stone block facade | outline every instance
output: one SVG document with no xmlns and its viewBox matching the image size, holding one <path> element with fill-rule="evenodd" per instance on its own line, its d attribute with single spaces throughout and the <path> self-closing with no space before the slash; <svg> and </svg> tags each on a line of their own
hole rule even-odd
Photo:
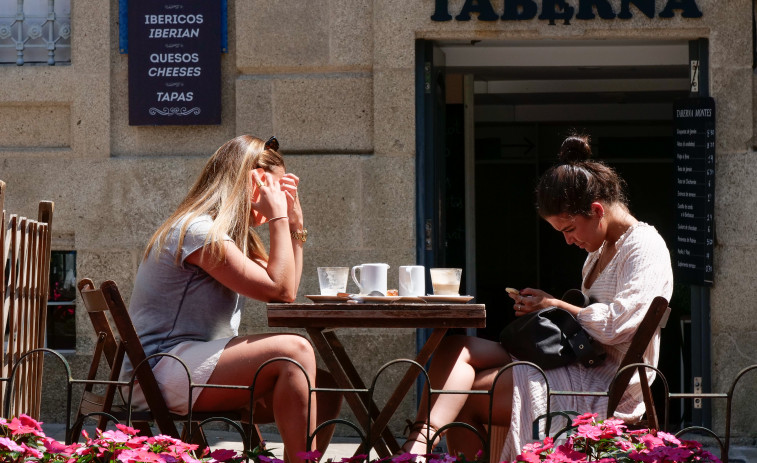
<svg viewBox="0 0 757 463">
<path fill-rule="evenodd" d="M 702 12 L 702 18 L 648 18 L 632 5 L 632 19 L 574 20 L 568 25 L 536 19 L 517 21 L 481 21 L 475 13 L 470 21 L 431 21 L 431 16 L 440 4 L 454 16 L 472 2 L 461 0 L 340 0 L 228 1 L 229 52 L 222 55 L 221 125 L 206 126 L 128 126 L 128 56 L 118 50 L 118 2 L 72 0 L 72 58 L 69 66 L 0 66 L 0 176 L 8 185 L 7 209 L 34 213 L 38 199 L 55 200 L 56 212 L 54 249 L 77 251 L 77 277 L 116 280 L 127 299 L 143 249 L 152 232 L 176 206 L 210 154 L 226 140 L 242 133 L 279 138 L 288 169 L 300 175 L 306 225 L 310 232 L 299 299 L 319 291 L 315 266 L 384 261 L 393 269 L 416 262 L 416 40 L 565 41 L 709 39 L 709 89 L 717 104 L 716 282 L 711 289 L 712 364 L 713 390 L 724 391 L 740 368 L 757 362 L 757 326 L 751 305 L 757 296 L 752 267 L 757 256 L 755 135 L 757 128 L 752 30 L 753 2 L 746 0 L 692 0 Z M 411 331 L 353 330 L 345 338 L 359 353 L 358 363 L 365 372 L 375 372 L 385 360 L 413 355 L 416 335 Z M 740 414 L 733 431 L 740 436 L 757 436 L 757 408 L 751 398 L 757 391 L 752 380 L 735 402 Z M 77 350 L 71 357 L 75 375 L 83 376 L 95 340 L 85 313 L 77 314 Z M 249 301 L 242 327 L 249 332 L 267 331 L 263 304 Z M 51 386 L 42 420 L 63 421 L 58 390 Z M 414 408 L 411 396 L 398 414 L 411 418 Z M 500 16 L 507 0 L 489 2 Z M 716 407 L 716 428 L 723 421 L 722 407 Z M 607 0 L 616 12 L 625 0 Z M 669 2 L 655 0 L 656 14 Z M 533 1 L 540 8 L 549 2 Z M 577 7 L 579 0 L 566 0 Z"/>
</svg>

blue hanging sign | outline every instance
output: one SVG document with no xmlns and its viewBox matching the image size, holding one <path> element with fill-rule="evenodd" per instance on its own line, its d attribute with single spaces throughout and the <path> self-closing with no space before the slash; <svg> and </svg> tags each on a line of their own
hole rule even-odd
<svg viewBox="0 0 757 463">
<path fill-rule="evenodd" d="M 182 125 L 221 124 L 220 38 L 221 12 L 217 1 L 199 0 L 130 0 L 128 15 L 129 19 L 129 125 Z"/>
<path fill-rule="evenodd" d="M 122 54 L 128 54 L 128 0 L 119 0 L 119 52 Z M 221 53 L 228 53 L 228 17 L 227 0 L 220 0 L 221 14 Z"/>
</svg>

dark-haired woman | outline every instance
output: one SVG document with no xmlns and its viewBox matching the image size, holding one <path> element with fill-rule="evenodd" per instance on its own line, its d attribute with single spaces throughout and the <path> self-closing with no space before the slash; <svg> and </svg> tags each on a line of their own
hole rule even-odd
<svg viewBox="0 0 757 463">
<path fill-rule="evenodd" d="M 579 363 L 546 371 L 552 390 L 606 391 L 652 299 L 657 296 L 671 298 L 673 283 L 669 252 L 663 239 L 653 227 L 637 220 L 629 211 L 623 190 L 624 182 L 609 166 L 589 159 L 591 152 L 588 137 L 573 136 L 564 141 L 559 154 L 560 162 L 542 175 L 536 190 L 538 212 L 554 229 L 563 234 L 567 244 L 579 246 L 588 252 L 582 273 L 582 289 L 593 302 L 584 308 L 571 305 L 539 289 L 526 288 L 512 295 L 516 317 L 551 306 L 560 307 L 572 313 L 587 332 L 605 347 L 608 356 L 602 365 L 589 369 Z M 467 390 L 488 390 L 494 387 L 493 424 L 507 427 L 508 431 L 501 459 L 513 460 L 524 444 L 532 440 L 532 421 L 546 410 L 546 387 L 539 373 L 529 367 L 516 367 L 506 371 L 494 385 L 494 379 L 501 367 L 517 359 L 508 354 L 499 343 L 478 338 L 461 336 L 448 339 L 434 356 L 429 372 L 432 387 L 436 389 Z M 488 422 L 489 404 L 487 395 L 442 394 L 432 397 L 431 411 L 427 413 L 425 391 L 417 417 L 403 450 L 416 454 L 425 452 L 427 433 L 453 421 L 462 421 L 472 425 L 485 436 L 484 425 Z M 554 396 L 550 409 L 598 413 L 603 419 L 607 403 L 607 397 Z M 628 422 L 637 422 L 645 411 L 638 382 L 634 379 L 614 415 Z M 447 442 L 451 452 L 461 452 L 471 459 L 482 445 L 466 429 L 452 428 L 447 431 Z M 659 331 L 643 356 L 648 364 L 657 365 L 659 352 Z M 655 377 L 650 371 L 649 381 Z"/>
</svg>

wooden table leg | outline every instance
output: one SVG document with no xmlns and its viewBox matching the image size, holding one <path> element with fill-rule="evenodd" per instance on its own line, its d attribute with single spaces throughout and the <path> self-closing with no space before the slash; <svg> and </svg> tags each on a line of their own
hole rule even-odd
<svg viewBox="0 0 757 463">
<path fill-rule="evenodd" d="M 387 427 L 389 421 L 405 396 L 413 385 L 420 372 L 415 366 L 411 365 L 406 373 L 400 381 L 379 415 L 374 421 L 371 434 L 369 435 L 368 442 L 372 447 L 379 438 L 379 433 Z M 429 338 L 414 360 L 424 367 L 437 348 L 447 331 L 447 328 L 435 328 Z M 358 451 L 363 450 L 359 447 Z"/>
<path fill-rule="evenodd" d="M 363 381 L 346 352 L 343 345 L 336 335 L 335 331 L 325 331 L 323 334 L 332 350 L 354 387 L 362 389 L 367 389 Z M 386 427 L 380 432 L 384 442 L 389 448 L 391 452 L 396 452 L 400 447 L 390 429 Z M 379 416 L 380 412 L 372 397 L 370 398 L 366 395 L 362 395 L 361 399 L 370 412 L 371 419 L 374 420 Z M 382 457 L 389 456 L 391 453 L 381 454 L 377 448 L 377 452 Z M 358 451 L 363 450 L 359 448 Z"/>
<path fill-rule="evenodd" d="M 356 372 L 349 358 L 339 360 L 339 356 L 330 343 L 329 339 L 336 339 L 330 333 L 328 338 L 324 335 L 323 328 L 307 328 L 306 330 L 310 337 L 316 349 L 320 354 L 330 372 L 339 387 L 346 390 L 357 389 L 363 389 L 354 384 L 343 365 L 350 365 L 346 368 Z M 352 393 L 346 392 L 345 399 L 363 428 L 368 429 L 371 417 L 370 416 L 369 409 L 363 397 L 358 393 Z M 386 456 L 391 454 L 383 443 L 378 443 L 375 447 L 377 452 Z M 363 384 L 361 380 L 359 384 Z"/>
</svg>

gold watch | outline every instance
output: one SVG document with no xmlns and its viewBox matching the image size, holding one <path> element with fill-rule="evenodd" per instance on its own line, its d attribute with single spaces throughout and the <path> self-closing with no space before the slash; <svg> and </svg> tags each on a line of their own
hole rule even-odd
<svg viewBox="0 0 757 463">
<path fill-rule="evenodd" d="M 292 239 L 294 239 L 302 241 L 303 243 L 307 241 L 308 233 L 307 229 L 302 228 L 304 229 L 301 231 L 292 231 L 291 234 Z"/>
</svg>

